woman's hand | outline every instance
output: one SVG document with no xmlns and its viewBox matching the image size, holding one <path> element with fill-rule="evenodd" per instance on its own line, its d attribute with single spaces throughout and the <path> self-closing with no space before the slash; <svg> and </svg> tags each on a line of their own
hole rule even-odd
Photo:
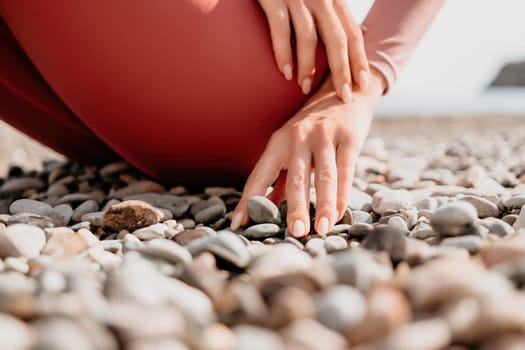
<svg viewBox="0 0 525 350">
<path fill-rule="evenodd" d="M 323 85 L 299 112 L 284 125 L 273 133 L 263 153 L 249 177 L 245 186 L 242 197 L 233 214 L 231 228 L 235 230 L 248 222 L 247 211 L 247 201 L 253 196 L 265 194 L 269 186 L 275 183 L 274 190 L 271 195 L 273 200 L 287 199 L 287 226 L 294 237 L 306 236 L 310 230 L 309 208 L 310 176 L 313 169 L 315 176 L 316 204 L 315 231 L 322 236 L 329 233 L 334 225 L 343 215 L 347 205 L 347 198 L 352 185 L 355 164 L 363 143 L 368 133 L 377 99 L 384 88 L 384 81 L 374 69 L 369 89 L 365 91 L 356 91 L 352 104 L 343 104 L 335 95 L 329 78 Z"/>
<path fill-rule="evenodd" d="M 293 79 L 293 63 L 291 43 L 291 24 L 293 24 L 297 45 L 297 81 L 304 94 L 310 94 L 315 67 L 315 56 L 318 38 L 318 32 L 326 48 L 329 66 L 333 77 L 333 87 L 339 97 L 346 103 L 352 102 L 352 79 L 364 90 L 368 88 L 370 73 L 361 29 L 354 20 L 344 0 L 258 0 L 267 16 L 270 28 L 274 53 L 278 67 L 288 81 Z"/>
</svg>

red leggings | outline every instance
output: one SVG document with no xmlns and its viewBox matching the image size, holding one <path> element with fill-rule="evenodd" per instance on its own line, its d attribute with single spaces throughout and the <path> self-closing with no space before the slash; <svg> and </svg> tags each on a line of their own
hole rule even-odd
<svg viewBox="0 0 525 350">
<path fill-rule="evenodd" d="M 0 0 L 0 15 L 7 28 L 0 29 L 0 114 L 3 120 L 70 158 L 86 162 L 103 162 L 120 156 L 151 176 L 167 181 L 190 184 L 239 184 L 248 175 L 264 148 L 269 136 L 300 108 L 306 99 L 295 81 L 287 82 L 277 68 L 273 56 L 266 18 L 254 0 L 156 0 L 146 1 L 112 0 L 75 1 L 65 0 L 27 2 L 16 0 Z M 316 88 L 327 71 L 326 58 L 321 48 L 317 52 Z"/>
</svg>

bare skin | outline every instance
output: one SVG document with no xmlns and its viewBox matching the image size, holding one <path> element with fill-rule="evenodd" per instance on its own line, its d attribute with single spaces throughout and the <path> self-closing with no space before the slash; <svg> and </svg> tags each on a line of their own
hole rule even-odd
<svg viewBox="0 0 525 350">
<path fill-rule="evenodd" d="M 337 95 L 346 103 L 350 103 L 352 99 L 353 81 L 362 89 L 367 89 L 370 77 L 370 72 L 366 55 L 363 36 L 361 29 L 354 20 L 352 15 L 344 0 L 258 0 L 267 17 L 270 29 L 275 59 L 279 69 L 287 80 L 292 80 L 294 63 L 292 55 L 291 38 L 292 26 L 295 31 L 297 59 L 297 82 L 304 94 L 309 94 L 311 90 L 315 64 L 315 54 L 318 41 L 318 32 L 325 46 L 330 70 L 333 74 L 333 87 Z"/>
<path fill-rule="evenodd" d="M 247 202 L 252 196 L 263 195 L 273 183 L 274 189 L 270 197 L 276 203 L 287 199 L 287 226 L 294 237 L 304 237 L 310 232 L 309 203 L 310 175 L 314 172 L 316 197 L 315 231 L 322 236 L 331 231 L 335 223 L 343 216 L 347 203 L 347 197 L 352 186 L 355 164 L 369 130 L 377 100 L 384 90 L 386 83 L 382 75 L 372 67 L 368 89 L 354 90 L 352 103 L 344 103 L 339 99 L 334 89 L 331 76 L 326 80 L 320 88 L 294 116 L 272 134 L 263 153 L 249 177 L 244 188 L 242 197 L 233 214 L 231 227 L 233 230 L 248 223 Z"/>
</svg>

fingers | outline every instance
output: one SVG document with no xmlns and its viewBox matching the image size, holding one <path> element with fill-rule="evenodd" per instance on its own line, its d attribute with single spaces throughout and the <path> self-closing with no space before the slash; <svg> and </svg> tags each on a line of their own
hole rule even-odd
<svg viewBox="0 0 525 350">
<path fill-rule="evenodd" d="M 337 221 L 341 219 L 346 209 L 348 197 L 352 187 L 353 179 L 357 157 L 357 151 L 349 144 L 342 143 L 338 145 L 336 158 L 337 168 L 337 195 L 336 199 L 337 215 Z"/>
<path fill-rule="evenodd" d="M 317 45 L 317 33 L 312 15 L 302 1 L 292 1 L 289 8 L 292 21 L 294 27 L 297 44 L 297 67 L 298 83 L 302 91 L 305 95 L 311 92 L 313 78 L 315 67 L 315 57 Z"/>
<path fill-rule="evenodd" d="M 326 48 L 328 61 L 332 75 L 335 90 L 340 98 L 346 103 L 352 102 L 352 95 L 351 91 L 352 85 L 350 65 L 348 51 L 348 41 L 342 24 L 333 6 L 326 1 L 315 1 L 315 19 L 318 25 L 318 29 Z"/>
<path fill-rule="evenodd" d="M 259 160 L 251 174 L 249 176 L 245 185 L 242 196 L 232 215 L 231 229 L 235 230 L 248 222 L 248 218 L 246 210 L 247 202 L 251 197 L 258 195 L 265 195 L 266 191 L 271 184 L 275 181 L 279 174 L 281 161 L 275 153 L 267 149 L 263 154 Z"/>
<path fill-rule="evenodd" d="M 291 34 L 290 21 L 287 5 L 282 1 L 272 0 L 260 0 L 259 2 L 267 17 L 269 24 L 274 54 L 278 67 L 288 81 L 292 80 L 293 74 L 293 65 L 292 52 L 290 38 Z"/>
<path fill-rule="evenodd" d="M 323 142 L 322 148 L 314 152 L 315 173 L 316 205 L 316 215 L 315 224 L 316 232 L 320 235 L 326 235 L 331 231 L 336 219 L 336 199 L 338 184 L 335 148 L 331 141 Z"/>
<path fill-rule="evenodd" d="M 307 235 L 310 230 L 309 215 L 309 194 L 310 182 L 311 154 L 310 150 L 306 147 L 300 145 L 296 142 L 297 147 L 292 153 L 289 159 L 287 179 L 286 183 L 287 203 L 287 221 L 288 229 L 294 237 L 302 237 Z"/>
<path fill-rule="evenodd" d="M 348 41 L 348 52 L 350 63 L 351 74 L 353 79 L 363 91 L 368 88 L 369 80 L 369 68 L 365 48 L 363 34 L 361 29 L 355 21 L 349 9 L 343 1 L 335 1 L 334 6 L 336 13 L 337 13 L 343 27 Z"/>
</svg>

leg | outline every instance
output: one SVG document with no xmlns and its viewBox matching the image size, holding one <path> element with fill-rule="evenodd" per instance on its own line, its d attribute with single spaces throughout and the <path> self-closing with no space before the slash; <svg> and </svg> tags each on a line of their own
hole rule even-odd
<svg viewBox="0 0 525 350">
<path fill-rule="evenodd" d="M 101 162 L 116 158 L 116 154 L 101 142 L 79 119 L 75 117 L 46 84 L 32 65 L 2 22 L 0 20 L 0 115 L 3 120 L 42 143 L 63 154 L 75 160 L 94 163 Z"/>
<path fill-rule="evenodd" d="M 54 1 L 52 5 L 46 2 L 35 2 L 25 5 L 16 0 L 0 0 L 0 13 L 27 54 L 49 84 L 84 123 L 106 143 L 134 165 L 155 177 L 175 181 L 222 183 L 226 180 L 243 179 L 250 171 L 263 150 L 270 135 L 304 104 L 306 98 L 295 82 L 286 81 L 277 68 L 273 56 L 267 22 L 256 1 L 207 0 L 130 2 L 126 0 L 81 2 L 65 0 Z M 317 56 L 317 69 L 313 87 L 317 87 L 326 72 L 326 59 L 320 49 Z"/>
</svg>

